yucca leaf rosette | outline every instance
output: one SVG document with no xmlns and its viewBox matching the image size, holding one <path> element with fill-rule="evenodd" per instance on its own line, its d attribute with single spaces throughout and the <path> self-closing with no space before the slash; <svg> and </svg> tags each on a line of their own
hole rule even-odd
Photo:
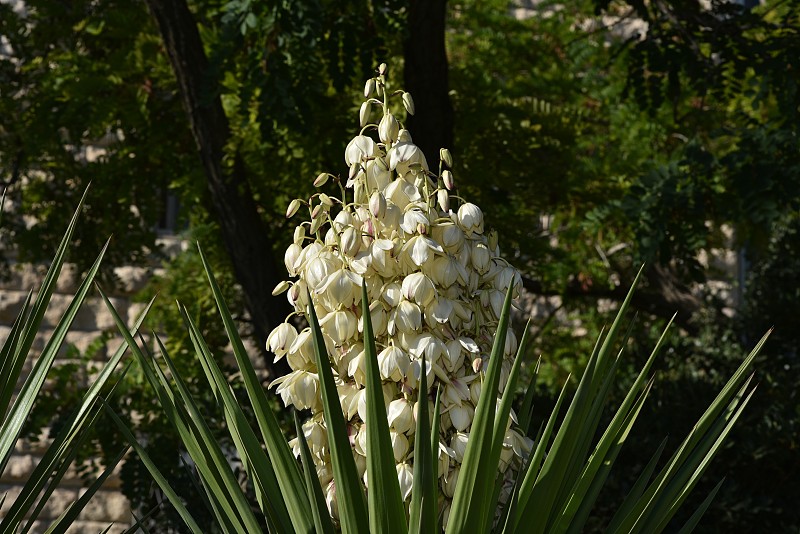
<svg viewBox="0 0 800 534">
<path fill-rule="evenodd" d="M 292 280 L 278 285 L 276 293 L 285 291 L 296 314 L 303 314 L 309 305 L 314 307 L 323 331 L 357 467 L 367 488 L 366 465 L 365 388 L 366 376 L 361 299 L 362 283 L 367 287 L 378 362 L 398 479 L 403 499 L 408 504 L 412 490 L 416 404 L 424 398 L 432 411 L 437 390 L 441 396 L 438 467 L 440 506 L 445 518 L 453 495 L 506 292 L 520 292 L 521 274 L 500 255 L 496 232 L 486 232 L 481 208 L 453 194 L 452 156 L 442 148 L 437 173 L 431 170 L 428 160 L 393 113 L 393 104 L 411 114 L 415 111 L 410 93 L 387 90 L 384 67 L 367 83 L 359 117 L 362 130 L 347 145 L 344 158 L 349 171 L 345 180 L 324 172 L 314 182 L 319 188 L 333 181 L 339 186 L 338 196 L 319 192 L 307 200 L 295 199 L 288 205 L 288 218 L 305 209 L 310 217 L 295 228 L 293 242 L 287 249 L 283 261 Z M 336 517 L 336 496 L 310 328 L 298 332 L 290 318 L 271 332 L 267 344 L 277 360 L 285 357 L 292 371 L 271 383 L 286 405 L 311 412 L 311 417 L 302 426 L 332 515 Z M 508 481 L 531 450 L 531 441 L 515 429 L 511 413 L 501 455 L 500 468 Z M 517 339 L 511 329 L 507 332 L 499 389 L 502 395 L 517 347 Z M 422 372 L 426 377 L 427 391 L 419 391 Z M 297 456 L 301 453 L 298 442 L 292 441 Z"/>
</svg>

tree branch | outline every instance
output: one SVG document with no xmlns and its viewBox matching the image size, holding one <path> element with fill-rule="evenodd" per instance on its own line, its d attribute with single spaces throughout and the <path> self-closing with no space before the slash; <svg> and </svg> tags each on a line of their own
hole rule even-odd
<svg viewBox="0 0 800 534">
<path fill-rule="evenodd" d="M 263 352 L 267 335 L 274 326 L 283 321 L 288 312 L 288 306 L 284 300 L 272 296 L 271 291 L 281 279 L 274 261 L 271 247 L 248 182 L 241 157 L 236 153 L 230 166 L 224 169 L 225 146 L 230 136 L 230 129 L 219 95 L 217 82 L 210 74 L 209 65 L 195 20 L 185 0 L 145 0 L 156 21 L 180 88 L 181 95 L 205 173 L 213 207 L 237 280 L 242 286 L 245 302 L 251 316 L 256 336 Z"/>
<path fill-rule="evenodd" d="M 415 102 L 416 114 L 408 119 L 407 127 L 411 133 L 415 144 L 421 148 L 424 154 L 434 161 L 429 161 L 432 168 L 441 148 L 453 148 L 454 113 L 449 96 L 448 67 L 445 44 L 446 0 L 410 0 L 409 7 L 407 35 L 404 44 L 404 77 L 405 89 L 411 93 Z"/>
<path fill-rule="evenodd" d="M 700 310 L 703 303 L 684 286 L 664 267 L 654 265 L 647 268 L 644 274 L 647 285 L 638 289 L 634 294 L 631 303 L 633 307 L 668 320 L 676 313 L 675 324 L 691 335 L 698 334 L 698 327 L 692 320 L 695 313 Z M 538 281 L 523 276 L 523 286 L 526 291 L 539 296 L 560 296 L 566 298 L 607 299 L 621 302 L 628 293 L 629 286 L 624 283 L 613 289 L 587 287 L 575 279 L 562 291 L 557 291 L 546 288 Z"/>
</svg>

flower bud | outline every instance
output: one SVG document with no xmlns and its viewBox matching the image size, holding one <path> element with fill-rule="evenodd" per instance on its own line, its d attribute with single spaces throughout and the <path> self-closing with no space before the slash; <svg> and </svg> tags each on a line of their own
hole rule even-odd
<svg viewBox="0 0 800 534">
<path fill-rule="evenodd" d="M 391 113 L 386 113 L 380 121 L 378 129 L 380 139 L 383 143 L 388 144 L 396 141 L 400 130 L 398 122 Z"/>
<path fill-rule="evenodd" d="M 325 500 L 330 516 L 335 519 L 338 519 L 338 503 L 336 495 L 336 488 L 335 483 L 332 479 L 325 490 Z"/>
<path fill-rule="evenodd" d="M 364 96 L 365 98 L 369 98 L 372 93 L 375 89 L 375 79 L 371 78 L 366 81 L 364 91 Z"/>
<path fill-rule="evenodd" d="M 464 432 L 459 431 L 453 435 L 450 442 L 450 446 L 454 454 L 454 459 L 459 463 L 463 462 L 463 458 L 465 453 L 468 441 L 469 434 Z"/>
<path fill-rule="evenodd" d="M 361 163 L 362 158 L 368 158 L 375 155 L 376 147 L 375 143 L 372 138 L 362 135 L 358 135 L 351 140 L 348 144 L 345 151 L 345 163 L 349 166 Z"/>
<path fill-rule="evenodd" d="M 479 380 L 474 380 L 470 385 L 470 399 L 473 404 L 477 406 L 482 388 L 482 382 Z"/>
<path fill-rule="evenodd" d="M 320 193 L 319 195 L 319 199 L 321 203 L 321 205 L 328 207 L 332 207 L 333 206 L 333 202 L 332 200 L 328 195 L 324 193 Z"/>
<path fill-rule="evenodd" d="M 497 251 L 499 235 L 497 231 L 493 229 L 493 230 L 489 231 L 487 235 L 489 249 L 494 253 L 498 252 Z"/>
<path fill-rule="evenodd" d="M 320 322 L 323 332 L 329 335 L 337 346 L 344 343 L 355 335 L 357 328 L 357 322 L 353 313 L 348 310 L 338 310 L 328 314 Z"/>
<path fill-rule="evenodd" d="M 483 365 L 483 361 L 482 358 L 478 357 L 479 358 L 475 358 L 472 362 L 472 366 L 473 372 L 477 374 L 481 371 Z"/>
<path fill-rule="evenodd" d="M 446 189 L 437 189 L 437 201 L 439 206 L 442 211 L 447 212 L 449 211 L 450 201 L 449 195 Z"/>
<path fill-rule="evenodd" d="M 388 67 L 386 63 L 381 63 L 378 68 L 378 72 L 381 76 L 385 75 L 386 72 Z"/>
<path fill-rule="evenodd" d="M 287 300 L 291 306 L 295 306 L 301 301 L 301 297 L 302 293 L 300 288 L 301 282 L 298 283 L 290 287 L 287 293 Z M 305 285 L 304 281 L 301 285 Z"/>
<path fill-rule="evenodd" d="M 354 227 L 347 227 L 341 236 L 341 249 L 344 254 L 350 257 L 354 257 L 358 253 L 361 243 L 359 232 Z"/>
<path fill-rule="evenodd" d="M 301 205 L 300 199 L 293 199 L 289 204 L 286 211 L 286 219 L 291 218 L 299 209 Z"/>
<path fill-rule="evenodd" d="M 418 330 L 421 328 L 422 320 L 421 309 L 415 304 L 407 300 L 402 300 L 395 311 L 395 320 L 398 328 L 403 332 L 410 332 Z"/>
<path fill-rule="evenodd" d="M 385 196 L 379 191 L 374 191 L 370 198 L 369 204 L 370 210 L 373 216 L 380 219 L 384 216 L 387 206 Z"/>
<path fill-rule="evenodd" d="M 390 307 L 396 307 L 401 303 L 402 292 L 401 285 L 395 282 L 393 282 L 384 287 L 382 294 L 383 298 Z M 376 245 L 381 241 L 375 241 Z"/>
<path fill-rule="evenodd" d="M 445 186 L 448 191 L 452 191 L 454 186 L 454 181 L 452 173 L 450 170 L 444 170 L 442 174 L 442 179 Z"/>
<path fill-rule="evenodd" d="M 440 160 L 448 167 L 452 168 L 453 164 L 452 156 L 449 150 L 445 148 L 440 148 Z"/>
<path fill-rule="evenodd" d="M 359 123 L 362 128 L 368 123 L 369 116 L 371 111 L 371 105 L 370 101 L 364 101 L 361 105 L 359 112 Z"/>
<path fill-rule="evenodd" d="M 324 185 L 328 180 L 330 176 L 330 174 L 329 173 L 321 172 L 316 178 L 313 183 L 314 187 L 320 187 Z"/>
<path fill-rule="evenodd" d="M 377 337 L 378 336 L 384 335 L 387 327 L 387 314 L 382 304 L 378 301 L 374 301 L 369 307 L 370 313 L 370 318 L 373 330 L 373 334 Z M 363 322 L 363 314 L 358 320 L 358 331 L 361 333 L 364 327 Z"/>
<path fill-rule="evenodd" d="M 382 380 L 391 380 L 397 382 L 401 381 L 407 374 L 410 364 L 410 358 L 402 349 L 394 345 L 390 345 L 379 353 L 377 359 Z"/>
<path fill-rule="evenodd" d="M 288 281 L 280 281 L 275 287 L 272 292 L 272 295 L 275 296 L 279 295 L 283 293 L 288 290 L 291 285 L 292 284 Z"/>
<path fill-rule="evenodd" d="M 439 243 L 449 252 L 454 253 L 459 250 L 464 242 L 464 233 L 457 225 L 450 223 L 445 224 L 437 224 L 433 229 L 433 239 Z"/>
<path fill-rule="evenodd" d="M 303 249 L 298 244 L 291 244 L 287 249 L 284 256 L 284 263 L 286 268 L 288 272 L 291 276 L 297 275 L 295 265 Z"/>
<path fill-rule="evenodd" d="M 294 231 L 293 242 L 298 245 L 302 245 L 304 239 L 306 234 L 305 226 L 299 224 Z"/>
<path fill-rule="evenodd" d="M 352 215 L 349 211 L 341 210 L 336 216 L 333 221 L 332 225 L 337 232 L 342 232 L 346 227 L 354 225 L 354 220 Z"/>
<path fill-rule="evenodd" d="M 406 110 L 409 115 L 415 115 L 415 107 L 413 99 L 410 93 L 404 91 L 402 98 L 403 103 Z"/>
<path fill-rule="evenodd" d="M 323 218 L 317 218 L 312 220 L 309 230 L 310 234 L 316 234 L 317 232 L 320 228 L 323 222 Z"/>
</svg>

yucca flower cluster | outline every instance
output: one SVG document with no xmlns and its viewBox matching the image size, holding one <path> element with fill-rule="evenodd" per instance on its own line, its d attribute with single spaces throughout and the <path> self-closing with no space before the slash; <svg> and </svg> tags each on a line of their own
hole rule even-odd
<svg viewBox="0 0 800 534">
<path fill-rule="evenodd" d="M 505 294 L 511 284 L 517 293 L 522 284 L 519 272 L 500 256 L 496 232 L 484 232 L 484 216 L 478 207 L 453 194 L 452 156 L 442 148 L 437 172 L 431 172 L 427 159 L 394 114 L 392 105 L 400 101 L 407 114 L 415 113 L 410 93 L 386 90 L 386 65 L 379 66 L 377 76 L 367 81 L 359 114 L 361 132 L 348 143 L 344 156 L 349 172 L 346 180 L 324 172 L 314 182 L 319 188 L 331 180 L 339 185 L 339 197 L 320 192 L 306 200 L 294 199 L 288 207 L 287 218 L 307 207 L 310 218 L 296 226 L 293 243 L 287 249 L 283 261 L 293 281 L 281 282 L 274 293 L 286 292 L 298 315 L 313 304 L 322 327 L 357 466 L 366 487 L 365 358 L 361 316 L 361 285 L 366 282 L 394 456 L 402 496 L 408 502 L 412 486 L 416 403 L 422 398 L 432 404 L 439 389 L 441 397 L 439 472 L 440 506 L 446 519 L 464 453 Z M 288 318 L 269 335 L 268 348 L 278 359 L 286 357 L 292 372 L 272 382 L 285 404 L 313 414 L 303 426 L 332 515 L 336 517 L 336 497 L 310 328 L 298 332 Z M 508 424 L 499 468 L 510 477 L 530 450 L 532 442 L 512 427 L 513 413 Z M 500 389 L 501 394 L 517 349 L 517 338 L 509 328 L 506 339 Z M 428 391 L 419 392 L 420 373 L 426 372 Z"/>
</svg>

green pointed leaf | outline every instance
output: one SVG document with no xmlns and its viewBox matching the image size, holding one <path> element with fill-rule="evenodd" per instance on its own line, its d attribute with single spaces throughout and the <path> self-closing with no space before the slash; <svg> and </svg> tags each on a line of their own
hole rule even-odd
<svg viewBox="0 0 800 534">
<path fill-rule="evenodd" d="M 138 442 L 126 425 L 122 421 L 107 405 L 104 405 L 108 414 L 121 432 L 126 441 L 131 445 L 153 478 L 189 529 L 195 534 L 205 534 L 204 530 L 200 528 L 186 508 L 181 499 L 172 488 L 167 480 L 161 473 L 144 449 Z"/>
<path fill-rule="evenodd" d="M 393 449 L 390 436 L 386 409 L 378 366 L 377 357 L 366 286 L 362 283 L 362 314 L 364 347 L 366 363 L 366 400 L 367 454 L 367 478 L 369 486 L 374 489 L 367 492 L 368 500 L 370 533 L 403 533 L 407 531 L 405 511 L 396 472 Z M 428 444 L 427 432 L 423 443 Z M 427 445 L 418 450 L 427 451 Z M 426 416 L 425 429 L 428 429 Z"/>
<path fill-rule="evenodd" d="M 218 401 L 224 408 L 227 425 L 249 477 L 253 480 L 262 510 L 276 528 L 283 531 L 308 532 L 312 527 L 305 518 L 297 524 L 293 524 L 286 506 L 295 506 L 295 513 L 304 513 L 308 508 L 289 501 L 282 492 L 273 467 L 240 406 L 213 357 L 201 334 L 184 307 L 179 307 L 198 358 Z"/>
<path fill-rule="evenodd" d="M 637 531 L 646 533 L 652 524 L 657 531 L 663 531 L 678 509 L 682 505 L 710 464 L 717 452 L 739 418 L 755 392 L 754 387 L 743 399 L 729 417 L 720 418 L 716 425 L 702 440 L 670 483 L 665 489 L 661 498 L 657 500 L 652 512 L 641 526 L 637 523 Z M 746 384 L 742 389 L 743 394 L 746 389 Z M 715 429 L 722 427 L 719 431 Z"/>
<path fill-rule="evenodd" d="M 318 369 L 324 415 L 328 434 L 328 440 L 333 468 L 339 515 L 343 532 L 347 534 L 351 533 L 368 532 L 369 524 L 364 496 L 356 468 L 334 379 L 331 364 L 322 333 L 313 304 L 313 300 L 309 294 L 308 299 L 307 319 L 311 328 L 316 364 Z"/>
<path fill-rule="evenodd" d="M 198 439 L 204 452 L 203 458 L 212 457 L 213 467 L 200 464 L 201 458 L 193 456 L 203 479 L 209 489 L 221 504 L 223 509 L 237 517 L 241 524 L 236 528 L 244 533 L 251 532 L 257 532 L 260 528 L 259 524 L 252 512 L 250 505 L 230 467 L 229 462 L 207 424 L 170 356 L 158 336 L 155 336 L 160 352 L 170 371 L 172 379 L 182 400 L 182 405 L 189 415 L 189 421 L 194 427 Z"/>
<path fill-rule="evenodd" d="M 414 462 L 412 484 L 412 496 L 410 505 L 409 524 L 408 533 L 413 534 L 435 530 L 435 518 L 433 524 L 430 523 L 431 517 L 430 513 L 423 517 L 423 502 L 434 502 L 436 495 L 430 492 L 430 474 L 433 468 L 433 462 L 430 445 L 431 441 L 428 402 L 427 393 L 428 389 L 427 382 L 426 357 L 423 352 L 421 361 L 418 399 L 414 451 Z"/>
<path fill-rule="evenodd" d="M 146 378 L 153 388 L 166 415 L 178 432 L 204 480 L 207 492 L 217 513 L 217 517 L 222 525 L 226 525 L 234 531 L 246 534 L 248 528 L 255 532 L 259 529 L 258 525 L 224 455 L 205 424 L 179 376 L 173 376 L 181 394 L 182 403 L 178 404 L 165 376 L 157 365 L 151 365 L 152 357 L 146 357 L 125 326 L 116 310 L 104 292 L 98 287 L 99 292 L 123 337 L 139 363 Z M 160 344 L 164 358 L 168 359 L 166 352 Z"/>
<path fill-rule="evenodd" d="M 678 532 L 678 534 L 691 534 L 709 507 L 722 485 L 725 479 L 723 478 L 712 490 L 684 525 Z"/>
<path fill-rule="evenodd" d="M 13 397 L 17 381 L 28 354 L 17 350 L 23 332 L 26 327 L 28 314 L 30 310 L 30 304 L 32 297 L 32 290 L 29 290 L 22 307 L 17 315 L 0 353 L 0 414 L 7 414 L 10 402 Z"/>
<path fill-rule="evenodd" d="M 268 402 L 264 389 L 245 350 L 244 345 L 237 331 L 236 326 L 208 262 L 198 245 L 199 254 L 202 262 L 238 366 L 261 433 L 262 439 L 274 468 L 282 492 L 288 505 L 288 511 L 294 525 L 307 524 L 302 530 L 311 527 L 310 512 L 307 503 L 305 483 L 299 468 Z"/>
<path fill-rule="evenodd" d="M 665 447 L 667 442 L 667 437 L 660 444 L 658 448 L 645 467 L 620 507 L 612 518 L 607 529 L 608 532 L 613 532 L 617 530 L 620 523 L 630 512 L 640 498 L 647 487 Z"/>
<path fill-rule="evenodd" d="M 573 522 L 573 518 L 578 517 L 577 524 L 573 524 L 570 531 L 579 531 L 597 497 L 624 442 L 623 436 L 627 436 L 636 418 L 630 418 L 631 411 L 638 413 L 646 395 L 639 394 L 650 372 L 675 316 L 673 316 L 662 333 L 652 352 L 603 435 L 598 442 L 590 459 L 569 498 L 567 506 L 562 510 L 554 532 L 563 532 Z M 646 388 L 652 387 L 652 381 Z"/>
<path fill-rule="evenodd" d="M 441 398 L 441 387 L 437 387 L 434 409 L 432 416 L 432 427 L 430 439 L 431 463 L 428 480 L 425 482 L 429 485 L 426 493 L 434 496 L 426 502 L 423 497 L 421 520 L 421 526 L 426 526 L 426 529 L 430 524 L 433 531 L 442 531 L 438 526 L 437 519 L 439 510 L 438 507 L 438 484 L 439 476 L 438 469 L 440 449 Z"/>
<path fill-rule="evenodd" d="M 515 531 L 525 513 L 539 473 L 541 463 L 545 456 L 555 424 L 566 396 L 566 391 L 569 380 L 569 376 L 564 384 L 544 429 L 536 443 L 536 448 L 529 461 L 529 466 L 524 476 L 520 489 L 518 503 L 517 507 L 511 511 L 511 518 L 510 525 L 512 531 Z"/>
<path fill-rule="evenodd" d="M 13 360 L 17 362 L 23 361 L 30 351 L 57 283 L 76 224 L 88 193 L 88 186 L 76 209 L 48 270 L 38 291 L 32 311 L 23 325 L 23 330 L 20 340 L 16 345 Z M 8 399 L 2 398 L 0 402 L 0 406 L 8 406 Z M 100 255 L 101 258 L 108 244 L 107 242 Z M 1 473 L 4 466 L 0 466 Z M 22 360 L 19 359 L 22 354 Z"/>
<path fill-rule="evenodd" d="M 650 516 L 656 508 L 657 501 L 662 498 L 669 484 L 694 453 L 697 446 L 703 441 L 708 443 L 710 432 L 723 432 L 725 427 L 720 427 L 719 421 L 725 412 L 729 413 L 733 410 L 731 403 L 737 395 L 741 397 L 743 390 L 741 383 L 748 379 L 746 373 L 750 372 L 753 361 L 771 332 L 765 334 L 759 342 L 745 359 L 698 421 L 693 429 L 653 482 L 645 491 L 624 519 L 618 520 L 616 527 L 622 531 L 629 531 L 637 524 L 644 524 L 647 520 L 645 516 Z M 663 510 L 663 504 L 658 507 Z"/>
<path fill-rule="evenodd" d="M 335 530 L 328 511 L 325 499 L 307 441 L 303 432 L 302 426 L 296 411 L 293 412 L 298 440 L 301 451 L 301 459 L 305 478 L 307 493 L 314 522 L 314 526 L 317 533 L 333 534 Z"/>
<path fill-rule="evenodd" d="M 507 427 L 509 423 L 512 402 L 515 395 L 519 371 L 528 342 L 529 337 L 530 319 L 529 319 L 523 332 L 523 336 L 519 344 L 518 348 L 500 404 L 497 410 L 493 431 L 492 447 L 487 458 L 483 460 L 487 462 L 489 472 L 498 473 L 499 462 Z M 484 521 L 480 529 L 484 531 L 489 531 L 494 519 L 494 512 L 497 508 L 502 482 L 502 476 L 495 475 L 496 483 L 490 498 L 481 503 L 483 507 L 482 515 Z"/>
<path fill-rule="evenodd" d="M 476 525 L 484 525 L 482 502 L 490 498 L 492 487 L 485 484 L 485 480 L 494 480 L 495 473 L 486 459 L 492 449 L 493 431 L 498 388 L 505 342 L 510 316 L 510 306 L 512 298 L 513 284 L 509 284 L 502 312 L 500 316 L 489 363 L 489 367 L 482 385 L 481 393 L 475 413 L 451 506 L 451 512 L 448 520 L 447 533 L 465 532 Z"/>
<path fill-rule="evenodd" d="M 7 416 L 0 427 L 0 473 L 5 469 L 12 449 L 26 420 L 57 354 L 64 342 L 68 331 L 87 295 L 108 246 L 107 241 L 66 310 L 54 329 L 53 333 L 46 343 L 41 355 L 34 364 Z M 32 337 L 37 331 L 33 329 L 38 311 L 40 306 L 42 316 L 46 307 L 46 301 L 42 300 L 44 295 L 40 293 L 34 306 L 33 317 L 28 320 L 24 326 L 26 334 L 30 331 Z M 27 354 L 27 350 L 22 351 L 22 346 L 17 346 L 17 354 Z M 44 289 L 40 290 L 52 292 L 53 288 Z M 28 343 L 23 340 L 22 345 Z"/>
<path fill-rule="evenodd" d="M 66 533 L 67 529 L 73 525 L 81 511 L 85 508 L 89 501 L 102 486 L 127 452 L 129 447 L 125 447 L 112 461 L 95 481 L 90 484 L 86 491 L 63 512 L 56 521 L 51 524 L 45 534 L 61 534 Z"/>
<path fill-rule="evenodd" d="M 531 421 L 533 402 L 535 392 L 536 378 L 537 378 L 541 363 L 541 356 L 538 357 L 532 376 L 532 378 L 528 386 L 520 408 L 519 419 L 519 424 L 526 436 L 531 436 Z"/>
</svg>

